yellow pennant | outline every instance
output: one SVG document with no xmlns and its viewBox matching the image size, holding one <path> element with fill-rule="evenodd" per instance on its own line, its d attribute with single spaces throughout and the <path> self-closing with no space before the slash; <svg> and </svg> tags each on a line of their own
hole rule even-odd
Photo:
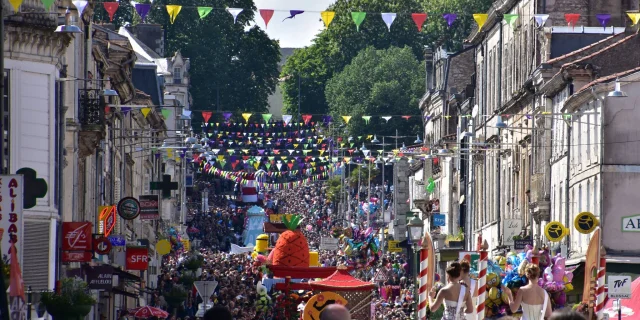
<svg viewBox="0 0 640 320">
<path fill-rule="evenodd" d="M 24 0 L 9 0 L 10 3 L 14 9 L 15 12 L 18 12 L 21 5 L 23 1 Z"/>
<path fill-rule="evenodd" d="M 254 162 L 254 166 L 256 170 L 257 170 L 260 164 L 259 162 Z"/>
<path fill-rule="evenodd" d="M 247 122 L 248 122 L 252 114 L 250 113 L 243 113 L 242 116 L 245 120 Z"/>
<path fill-rule="evenodd" d="M 347 163 L 349 163 L 351 159 L 350 157 L 344 157 L 344 161 Z"/>
<path fill-rule="evenodd" d="M 627 14 L 632 21 L 633 23 L 633 25 L 637 25 L 640 20 L 640 13 L 628 12 L 627 13 Z M 12 4 L 14 3 L 12 2 L 11 2 Z"/>
<path fill-rule="evenodd" d="M 488 18 L 488 14 L 473 14 L 473 17 L 476 22 L 478 25 L 478 30 L 480 31 L 486 22 Z"/>
<path fill-rule="evenodd" d="M 335 16 L 335 12 L 331 11 L 322 11 L 321 13 L 321 17 L 325 25 L 325 27 L 328 27 L 334 18 Z"/>
<path fill-rule="evenodd" d="M 144 117 L 146 118 L 149 113 L 150 113 L 151 109 L 152 108 L 146 107 L 144 108 L 142 108 L 141 111 Z"/>
<path fill-rule="evenodd" d="M 182 7 L 181 5 L 166 5 L 166 8 L 169 15 L 171 24 L 173 24 L 177 16 L 180 12 Z"/>
<path fill-rule="evenodd" d="M 342 117 L 346 124 L 348 124 L 351 118 L 351 116 L 342 116 Z"/>
</svg>

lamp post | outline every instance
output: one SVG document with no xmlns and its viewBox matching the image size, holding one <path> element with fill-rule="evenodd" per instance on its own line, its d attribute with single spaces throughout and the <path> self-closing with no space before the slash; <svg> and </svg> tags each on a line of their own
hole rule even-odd
<svg viewBox="0 0 640 320">
<path fill-rule="evenodd" d="M 416 303 L 418 294 L 417 273 L 418 268 L 419 270 L 419 264 L 418 253 L 420 248 L 418 242 L 422 239 L 423 235 L 424 222 L 415 215 L 408 223 L 407 225 L 412 245 L 414 256 L 414 264 L 415 268 L 413 268 L 414 294 L 414 319 L 418 320 L 418 307 Z"/>
</svg>

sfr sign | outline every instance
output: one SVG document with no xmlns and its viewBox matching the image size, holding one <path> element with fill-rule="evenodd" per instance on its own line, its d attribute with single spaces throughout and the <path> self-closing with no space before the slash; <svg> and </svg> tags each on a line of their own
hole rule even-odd
<svg viewBox="0 0 640 320">
<path fill-rule="evenodd" d="M 149 261 L 148 248 L 144 247 L 126 247 L 126 270 L 140 270 L 144 271 L 148 269 Z"/>
</svg>

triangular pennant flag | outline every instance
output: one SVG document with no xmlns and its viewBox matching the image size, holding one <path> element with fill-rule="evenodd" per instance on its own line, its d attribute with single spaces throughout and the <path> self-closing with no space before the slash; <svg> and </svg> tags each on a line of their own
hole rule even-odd
<svg viewBox="0 0 640 320">
<path fill-rule="evenodd" d="M 352 116 L 342 116 L 342 117 L 346 124 L 348 124 Z"/>
<path fill-rule="evenodd" d="M 364 118 L 365 124 L 366 124 L 368 125 L 370 121 L 371 116 L 362 116 L 363 120 Z"/>
<path fill-rule="evenodd" d="M 312 119 L 312 115 L 306 114 L 301 116 L 303 120 L 305 125 L 308 125 L 311 119 Z"/>
<path fill-rule="evenodd" d="M 321 14 L 322 21 L 324 22 L 325 27 L 329 28 L 328 27 L 334 18 L 335 16 L 335 12 L 331 11 L 322 11 Z"/>
<path fill-rule="evenodd" d="M 53 3 L 54 3 L 54 0 L 41 0 L 43 4 L 45 9 L 48 11 Z"/>
<path fill-rule="evenodd" d="M 304 10 L 290 10 L 290 16 L 289 16 L 282 20 L 292 19 L 296 16 L 300 14 L 304 13 Z"/>
<path fill-rule="evenodd" d="M 202 111 L 201 113 L 203 118 L 206 124 L 207 123 L 208 123 L 213 113 L 214 112 L 208 111 Z"/>
<path fill-rule="evenodd" d="M 516 21 L 519 16 L 518 14 L 504 14 L 503 17 L 505 22 L 513 28 Z"/>
<path fill-rule="evenodd" d="M 265 23 L 265 30 L 268 26 L 268 24 L 272 17 L 274 13 L 274 10 L 272 9 L 260 9 L 259 12 Z"/>
<path fill-rule="evenodd" d="M 640 13 L 638 12 L 627 12 L 628 17 L 632 20 L 633 24 L 633 25 L 637 25 L 640 20 Z"/>
<path fill-rule="evenodd" d="M 170 23 L 172 24 L 174 23 L 177 16 L 180 12 L 182 7 L 181 5 L 166 5 L 166 9 L 169 15 L 170 19 Z"/>
<path fill-rule="evenodd" d="M 227 8 L 226 10 L 232 15 L 234 19 L 234 23 L 238 22 L 237 21 L 237 19 L 238 15 L 244 10 L 241 8 Z"/>
<path fill-rule="evenodd" d="M 445 13 L 447 14 L 443 14 L 443 17 L 447 23 L 448 27 L 451 27 L 452 25 L 456 19 L 457 18 L 457 14 L 453 13 Z"/>
<path fill-rule="evenodd" d="M 20 5 L 22 4 L 23 0 L 9 0 L 10 3 L 14 9 L 15 12 L 18 12 L 19 10 Z"/>
<path fill-rule="evenodd" d="M 103 6 L 107 12 L 110 18 L 111 23 L 113 20 L 113 18 L 119 6 L 119 2 L 103 2 Z M 13 1 L 15 0 L 11 0 Z"/>
<path fill-rule="evenodd" d="M 387 121 L 385 122 L 388 123 L 388 121 L 393 117 L 391 116 L 382 116 L 381 118 Z"/>
<path fill-rule="evenodd" d="M 146 118 L 149 113 L 150 113 L 151 109 L 152 108 L 146 107 L 141 109 L 141 112 L 145 118 Z"/>
<path fill-rule="evenodd" d="M 285 125 L 288 125 L 292 118 L 292 115 L 283 115 L 282 118 Z"/>
<path fill-rule="evenodd" d="M 549 16 L 548 14 L 535 14 L 534 17 L 535 20 L 537 25 L 539 28 L 544 26 Z"/>
<path fill-rule="evenodd" d="M 139 15 L 143 23 L 145 20 L 145 19 L 149 12 L 151 7 L 151 4 L 146 4 L 136 3 L 135 6 L 136 13 Z"/>
<path fill-rule="evenodd" d="M 88 1 L 84 0 L 76 0 L 72 1 L 73 4 L 77 9 L 79 17 L 81 17 L 85 8 L 87 7 Z"/>
<path fill-rule="evenodd" d="M 486 22 L 488 18 L 488 14 L 473 14 L 473 17 L 476 22 L 478 25 L 478 31 L 480 31 Z"/>
<path fill-rule="evenodd" d="M 201 19 L 203 19 L 211 12 L 213 8 L 211 7 L 197 7 L 197 10 L 199 15 Z"/>
<path fill-rule="evenodd" d="M 381 16 L 383 20 L 387 26 L 388 27 L 388 31 L 390 31 L 390 28 L 396 18 L 397 14 L 395 13 L 381 13 Z"/>
<path fill-rule="evenodd" d="M 602 27 L 606 29 L 607 25 L 611 18 L 611 14 L 596 14 L 596 17 L 597 19 L 600 23 Z"/>
<path fill-rule="evenodd" d="M 576 28 L 575 27 L 580 17 L 580 14 L 574 13 L 566 13 L 565 16 L 565 21 L 566 21 L 568 26 Z"/>
<path fill-rule="evenodd" d="M 427 18 L 427 14 L 425 13 L 412 13 L 412 18 L 417 27 L 419 32 L 422 30 L 422 27 Z"/>
<path fill-rule="evenodd" d="M 248 123 L 249 120 L 252 114 L 253 113 L 242 113 L 242 117 L 244 118 L 247 123 Z"/>
<path fill-rule="evenodd" d="M 359 28 L 361 24 L 364 20 L 366 16 L 366 12 L 351 12 L 352 18 L 357 27 L 357 31 L 359 31 Z"/>
<path fill-rule="evenodd" d="M 170 116 L 172 111 L 169 109 L 162 108 L 161 111 L 162 116 L 166 119 L 168 119 Z"/>
<path fill-rule="evenodd" d="M 272 114 L 262 114 L 262 117 L 265 122 L 268 123 L 272 117 Z"/>
</svg>

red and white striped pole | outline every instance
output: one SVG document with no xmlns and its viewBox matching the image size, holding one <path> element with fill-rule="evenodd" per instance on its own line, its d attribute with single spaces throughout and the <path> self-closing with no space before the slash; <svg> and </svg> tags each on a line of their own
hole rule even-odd
<svg viewBox="0 0 640 320">
<path fill-rule="evenodd" d="M 486 284 L 486 279 L 488 263 L 488 254 L 487 250 L 488 248 L 488 244 L 485 239 L 481 247 L 480 256 L 478 270 L 479 270 L 478 279 L 477 315 L 477 319 L 481 320 L 485 319 L 485 304 L 487 287 Z"/>
<path fill-rule="evenodd" d="M 424 248 L 420 250 L 420 260 L 419 291 L 418 318 L 421 320 L 426 319 L 427 313 L 427 304 L 428 290 L 427 286 L 428 278 L 428 250 Z"/>
<path fill-rule="evenodd" d="M 604 256 L 604 247 L 601 250 L 601 256 L 599 260 L 599 263 L 597 277 L 597 282 L 596 301 L 595 310 L 597 317 L 599 320 L 603 319 L 607 293 L 605 291 L 605 286 L 606 264 L 606 259 Z"/>
</svg>

